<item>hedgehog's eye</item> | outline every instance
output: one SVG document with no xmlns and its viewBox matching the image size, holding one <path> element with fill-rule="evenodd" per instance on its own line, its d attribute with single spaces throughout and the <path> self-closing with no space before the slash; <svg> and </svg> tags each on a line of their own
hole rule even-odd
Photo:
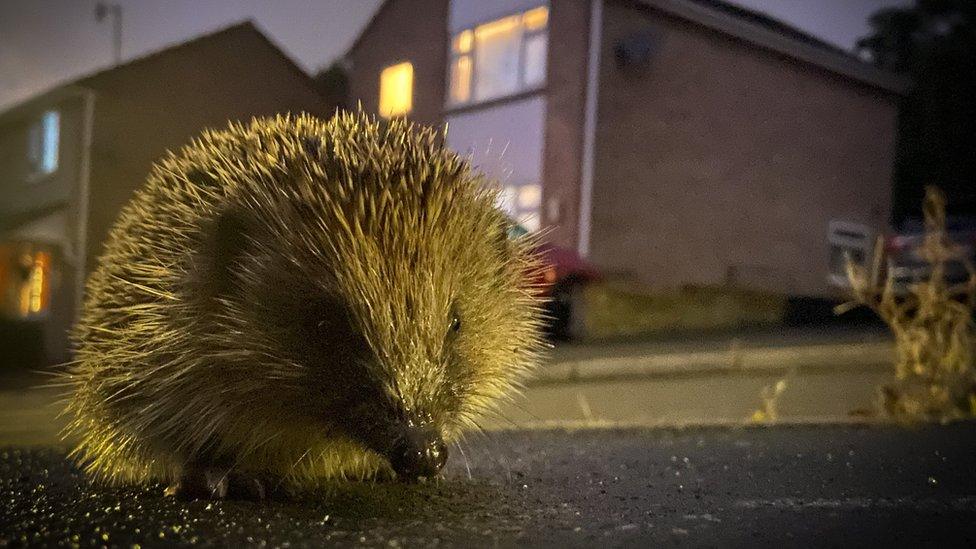
<svg viewBox="0 0 976 549">
<path fill-rule="evenodd" d="M 461 320 L 459 316 L 453 314 L 450 324 L 449 328 L 451 333 L 458 333 L 461 328 Z"/>
</svg>

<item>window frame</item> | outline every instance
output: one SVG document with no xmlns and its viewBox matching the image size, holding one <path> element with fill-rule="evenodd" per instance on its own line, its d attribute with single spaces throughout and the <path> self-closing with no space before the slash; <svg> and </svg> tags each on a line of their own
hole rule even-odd
<svg viewBox="0 0 976 549">
<path fill-rule="evenodd" d="M 461 109 L 539 91 L 547 87 L 550 44 L 549 37 L 551 8 L 547 2 L 536 6 L 511 12 L 463 28 L 448 35 L 448 56 L 445 101 L 446 110 Z M 519 16 L 518 35 L 517 87 L 514 91 L 480 99 L 476 97 L 478 74 L 478 64 L 476 60 L 477 43 L 475 35 L 476 28 L 513 16 Z M 540 82 L 529 86 L 526 81 L 526 46 L 529 38 L 544 36 L 546 46 L 543 73 L 543 77 Z M 471 69 L 468 81 L 468 96 L 466 100 L 455 100 L 454 95 L 454 72 L 457 61 L 466 56 Z M 546 9 L 546 21 L 543 26 L 533 29 L 527 29 L 524 18 L 525 14 L 541 8 Z M 465 32 L 470 32 L 470 48 L 466 51 L 458 51 L 455 47 L 455 43 Z"/>
</svg>

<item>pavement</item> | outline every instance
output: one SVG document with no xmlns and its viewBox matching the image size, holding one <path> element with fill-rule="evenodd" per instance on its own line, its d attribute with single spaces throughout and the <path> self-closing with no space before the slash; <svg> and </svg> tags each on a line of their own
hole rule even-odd
<svg viewBox="0 0 976 549">
<path fill-rule="evenodd" d="M 506 428 L 598 423 L 612 425 L 664 426 L 683 425 L 737 425 L 747 420 L 764 404 L 763 393 L 780 382 L 785 389 L 770 404 L 771 419 L 779 422 L 870 421 L 876 407 L 878 387 L 893 378 L 894 348 L 889 335 L 875 327 L 856 329 L 835 326 L 728 333 L 675 340 L 620 341 L 597 344 L 559 345 L 553 351 L 551 361 L 541 369 L 527 387 L 524 398 L 503 408 L 487 425 Z"/>
<path fill-rule="evenodd" d="M 0 448 L 0 546 L 226 546 L 230 547 L 415 546 L 530 546 L 851 547 L 973 547 L 976 542 L 976 423 L 906 427 L 872 425 L 760 426 L 740 428 L 527 430 L 494 432 L 475 438 L 454 455 L 442 479 L 419 485 L 388 483 L 338 483 L 289 501 L 262 503 L 228 501 L 184 503 L 162 496 L 162 486 L 115 488 L 91 486 L 57 448 Z"/>
</svg>

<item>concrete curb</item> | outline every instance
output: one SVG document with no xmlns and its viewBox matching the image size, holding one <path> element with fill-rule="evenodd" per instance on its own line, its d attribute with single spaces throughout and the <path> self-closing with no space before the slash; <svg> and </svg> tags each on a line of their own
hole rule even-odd
<svg viewBox="0 0 976 549">
<path fill-rule="evenodd" d="M 679 431 L 684 430 L 709 429 L 760 429 L 774 427 L 819 426 L 896 426 L 900 424 L 883 417 L 845 416 L 798 416 L 782 418 L 774 421 L 756 422 L 745 419 L 722 419 L 675 421 L 639 419 L 627 420 L 537 420 L 521 422 L 513 425 L 491 425 L 484 430 L 488 432 L 501 432 L 531 430 L 557 430 L 572 431 L 594 429 L 658 429 Z"/>
<path fill-rule="evenodd" d="M 758 348 L 733 348 L 723 351 L 716 351 L 594 358 L 557 362 L 543 367 L 527 386 L 627 378 L 686 377 L 737 374 L 764 374 L 794 371 L 813 372 L 846 372 L 892 370 L 895 357 L 893 344 L 889 342 L 867 343 Z"/>
</svg>

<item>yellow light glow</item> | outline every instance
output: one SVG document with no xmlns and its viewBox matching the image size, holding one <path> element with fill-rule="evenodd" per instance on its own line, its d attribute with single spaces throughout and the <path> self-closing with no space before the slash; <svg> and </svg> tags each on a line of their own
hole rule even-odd
<svg viewBox="0 0 976 549">
<path fill-rule="evenodd" d="M 50 267 L 50 254 L 46 252 L 39 252 L 32 257 L 29 253 L 24 260 L 30 264 L 30 269 L 24 282 L 20 287 L 19 296 L 19 311 L 21 316 L 25 317 L 45 311 L 47 307 L 49 290 L 47 280 Z"/>
<path fill-rule="evenodd" d="M 471 87 L 471 76 L 472 66 L 470 56 L 465 55 L 460 57 L 455 60 L 452 72 L 451 91 L 451 100 L 458 103 L 466 102 L 470 99 Z"/>
<path fill-rule="evenodd" d="M 537 184 L 532 185 L 524 185 L 519 189 L 518 198 L 518 206 L 522 209 L 537 209 L 541 202 L 541 186 Z"/>
<path fill-rule="evenodd" d="M 42 311 L 44 291 L 45 271 L 45 266 L 40 253 L 35 260 L 34 266 L 30 275 L 29 284 L 29 291 L 30 313 L 38 313 Z"/>
<path fill-rule="evenodd" d="M 477 40 L 480 42 L 494 38 L 498 34 L 509 34 L 516 31 L 520 23 L 520 15 L 513 15 L 480 25 L 474 30 Z"/>
<path fill-rule="evenodd" d="M 523 15 L 523 22 L 526 30 L 531 31 L 543 28 L 547 25 L 549 8 L 546 5 L 526 11 Z"/>
<path fill-rule="evenodd" d="M 473 32 L 469 29 L 456 35 L 453 42 L 453 49 L 455 53 L 461 53 L 461 54 L 470 52 L 473 42 Z"/>
<path fill-rule="evenodd" d="M 412 94 L 413 68 L 411 62 L 405 62 L 387 67 L 381 72 L 380 85 L 379 111 L 381 116 L 388 118 L 409 113 L 412 107 Z"/>
<path fill-rule="evenodd" d="M 19 284 L 19 305 L 18 309 L 21 317 L 27 317 L 30 311 L 30 300 L 31 302 L 30 290 L 31 286 L 27 283 Z"/>
</svg>

